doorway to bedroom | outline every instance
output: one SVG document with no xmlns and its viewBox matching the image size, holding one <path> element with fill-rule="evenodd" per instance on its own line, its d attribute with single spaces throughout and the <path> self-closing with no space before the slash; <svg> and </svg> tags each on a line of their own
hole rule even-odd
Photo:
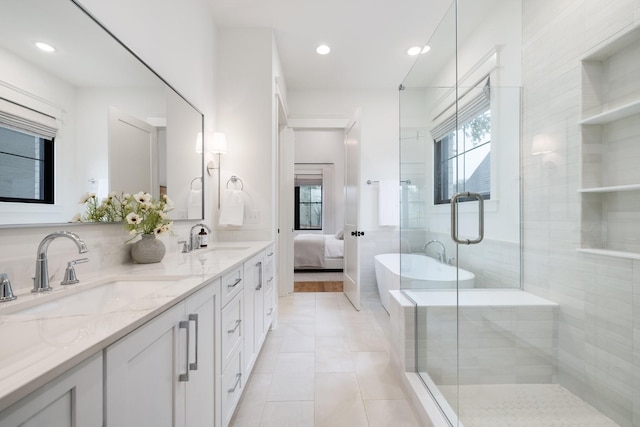
<svg viewBox="0 0 640 427">
<path fill-rule="evenodd" d="M 293 259 L 294 275 L 294 292 L 343 292 L 343 264 L 344 242 L 343 237 L 344 215 L 344 169 L 344 129 L 327 128 L 329 129 L 294 129 L 294 177 L 293 181 L 294 221 L 293 233 L 294 237 Z"/>
</svg>

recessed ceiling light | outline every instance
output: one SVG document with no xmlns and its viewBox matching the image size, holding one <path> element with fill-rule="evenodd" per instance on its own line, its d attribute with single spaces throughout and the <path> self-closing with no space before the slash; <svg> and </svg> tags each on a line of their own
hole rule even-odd
<svg viewBox="0 0 640 427">
<path fill-rule="evenodd" d="M 35 42 L 34 44 L 40 49 L 45 52 L 54 52 L 55 50 L 56 49 L 52 46 L 46 43 L 42 42 Z"/>
<path fill-rule="evenodd" d="M 408 55 L 413 56 L 426 53 L 430 51 L 431 47 L 427 45 L 423 47 L 418 46 L 414 46 L 408 49 L 407 52 Z"/>
<path fill-rule="evenodd" d="M 316 50 L 317 53 L 321 55 L 326 55 L 331 52 L 330 46 L 322 44 L 324 45 L 319 45 Z"/>
</svg>

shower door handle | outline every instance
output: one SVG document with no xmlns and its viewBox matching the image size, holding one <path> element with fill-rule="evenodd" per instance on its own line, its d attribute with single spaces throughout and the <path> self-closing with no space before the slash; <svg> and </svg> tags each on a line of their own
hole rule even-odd
<svg viewBox="0 0 640 427">
<path fill-rule="evenodd" d="M 465 192 L 454 194 L 451 199 L 451 239 L 457 243 L 467 245 L 480 243 L 484 237 L 484 208 L 482 195 L 477 193 Z M 471 239 L 461 239 L 458 237 L 457 218 L 458 220 L 457 208 L 458 198 L 473 198 L 477 199 L 479 203 L 478 216 L 478 237 Z"/>
</svg>

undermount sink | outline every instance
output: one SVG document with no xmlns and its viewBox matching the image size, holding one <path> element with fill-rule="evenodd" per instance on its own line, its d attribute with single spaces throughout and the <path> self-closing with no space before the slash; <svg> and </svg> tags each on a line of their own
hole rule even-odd
<svg viewBox="0 0 640 427">
<path fill-rule="evenodd" d="M 41 296 L 35 300 L 29 301 L 22 305 L 18 304 L 0 312 L 5 315 L 40 316 L 63 316 L 86 315 L 97 315 L 112 312 L 132 304 L 144 297 L 160 291 L 171 284 L 175 284 L 181 277 L 176 276 L 166 277 L 159 277 L 145 276 L 139 277 L 116 278 L 73 288 L 66 288 L 57 293 Z"/>
<path fill-rule="evenodd" d="M 95 321 L 97 316 L 128 311 L 144 311 L 157 305 L 157 299 L 164 299 L 170 294 L 167 290 L 187 276 L 120 276 L 87 283 L 83 285 L 71 285 L 65 288 L 56 287 L 51 293 L 35 295 L 21 295 L 14 305 L 0 307 L 0 341 L 12 344 L 0 347 L 0 360 L 23 360 L 25 364 L 33 357 L 42 358 L 40 351 L 52 351 L 56 348 L 63 348 L 81 341 L 95 334 L 97 330 L 105 325 Z M 0 368 L 0 378 L 5 374 Z"/>
</svg>

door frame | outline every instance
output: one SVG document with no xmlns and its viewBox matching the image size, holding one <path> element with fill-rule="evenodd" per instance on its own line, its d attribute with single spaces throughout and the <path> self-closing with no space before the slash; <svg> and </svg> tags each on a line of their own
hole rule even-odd
<svg viewBox="0 0 640 427">
<path fill-rule="evenodd" d="M 294 223 L 293 211 L 294 212 L 293 198 L 281 196 L 287 192 L 293 194 L 294 163 L 295 165 L 293 146 L 289 147 L 284 143 L 287 138 L 280 138 L 280 143 L 278 147 L 279 162 L 278 173 L 278 182 L 280 194 L 279 203 L 278 225 L 279 231 L 278 237 L 279 271 L 279 296 L 285 296 L 293 293 L 294 253 L 293 255 Z M 299 130 L 326 129 L 345 130 L 353 118 L 318 116 L 310 116 L 300 117 L 287 115 L 284 130 L 288 129 L 292 131 Z M 286 105 L 282 103 L 283 109 L 282 114 L 286 114 Z M 284 133 L 279 131 L 280 136 Z"/>
</svg>

